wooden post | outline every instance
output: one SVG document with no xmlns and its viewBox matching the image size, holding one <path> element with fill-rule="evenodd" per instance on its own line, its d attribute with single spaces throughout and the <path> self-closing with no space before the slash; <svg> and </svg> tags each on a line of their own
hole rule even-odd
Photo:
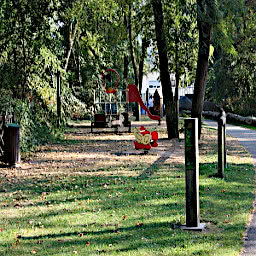
<svg viewBox="0 0 256 256">
<path fill-rule="evenodd" d="M 199 160 L 198 137 L 198 118 L 186 118 L 185 121 L 185 158 L 186 180 L 186 226 L 182 226 L 181 228 L 187 230 L 198 230 L 200 231 L 204 229 L 205 225 L 200 223 L 200 211 L 199 188 Z"/>
<path fill-rule="evenodd" d="M 222 108 L 218 121 L 218 172 L 217 177 L 222 178 L 224 178 L 224 170 L 226 167 L 226 127 L 226 114 L 224 110 Z"/>
<path fill-rule="evenodd" d="M 57 80 L 56 84 L 57 90 L 57 114 L 58 118 L 57 123 L 57 127 L 60 127 L 61 125 L 61 82 L 60 73 L 58 70 L 57 75 Z"/>
</svg>

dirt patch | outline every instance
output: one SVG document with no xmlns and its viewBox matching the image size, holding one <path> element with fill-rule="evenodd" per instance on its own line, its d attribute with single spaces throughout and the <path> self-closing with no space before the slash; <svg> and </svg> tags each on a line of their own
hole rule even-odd
<svg viewBox="0 0 256 256">
<path fill-rule="evenodd" d="M 136 126 L 145 125 L 149 131 L 157 130 L 159 133 L 159 146 L 150 150 L 147 154 L 139 150 L 135 150 L 133 142 L 135 138 L 133 133 L 121 133 L 117 134 L 113 133 L 91 133 L 87 127 L 70 129 L 65 135 L 65 139 L 61 142 L 57 144 L 49 144 L 42 146 L 26 160 L 23 160 L 21 166 L 12 170 L 4 168 L 0 170 L 1 176 L 6 175 L 18 178 L 29 176 L 34 177 L 41 175 L 111 175 L 119 175 L 138 176 L 146 168 L 153 164 L 173 163 L 176 162 L 180 164 L 184 164 L 184 156 L 183 141 L 174 140 L 168 140 L 165 131 L 165 127 L 163 123 L 160 127 L 153 122 L 147 123 L 140 122 Z"/>
<path fill-rule="evenodd" d="M 167 137 L 165 124 L 159 126 L 154 122 L 137 122 L 137 128 L 141 125 L 147 126 L 147 129 L 151 131 L 156 130 L 159 132 L 159 146 L 150 150 L 148 154 L 143 154 L 143 151 L 135 150 L 133 142 L 135 138 L 133 133 L 122 133 L 118 134 L 110 133 L 102 133 L 92 134 L 87 127 L 70 129 L 65 135 L 65 139 L 61 142 L 57 144 L 49 144 L 39 147 L 37 151 L 31 155 L 29 159 L 23 160 L 20 167 L 14 169 L 4 168 L 0 169 L 1 177 L 10 177 L 13 179 L 36 178 L 44 176 L 60 176 L 95 175 L 140 176 L 153 165 L 155 166 L 164 164 L 175 165 L 184 165 L 184 140 L 181 134 L 181 140 L 174 139 L 168 141 Z M 208 129 L 204 128 L 202 138 L 200 142 L 200 155 L 204 156 L 217 153 L 216 139 L 216 132 Z M 244 154 L 243 149 L 235 139 L 228 137 L 227 142 L 227 148 L 230 155 Z"/>
</svg>

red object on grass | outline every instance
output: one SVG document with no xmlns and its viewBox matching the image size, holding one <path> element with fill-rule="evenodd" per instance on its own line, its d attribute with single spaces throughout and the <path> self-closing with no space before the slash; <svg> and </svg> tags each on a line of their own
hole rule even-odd
<svg viewBox="0 0 256 256">
<path fill-rule="evenodd" d="M 147 150 L 151 149 L 151 145 L 149 144 L 145 145 L 140 143 L 136 141 L 134 141 L 135 147 L 135 149 L 147 149 Z"/>
<path fill-rule="evenodd" d="M 157 141 L 158 139 L 158 133 L 155 131 L 151 132 L 147 130 L 146 129 L 144 126 L 141 126 L 140 129 L 140 134 L 144 136 L 144 135 L 149 134 L 151 135 L 151 141 L 147 144 L 139 143 L 143 141 L 134 141 L 135 149 L 144 149 L 148 150 L 152 148 L 150 147 L 157 147 L 158 145 Z"/>
<path fill-rule="evenodd" d="M 154 132 L 151 132 L 152 140 L 153 140 L 157 141 L 158 139 L 158 133 L 156 131 L 152 131 Z"/>
</svg>

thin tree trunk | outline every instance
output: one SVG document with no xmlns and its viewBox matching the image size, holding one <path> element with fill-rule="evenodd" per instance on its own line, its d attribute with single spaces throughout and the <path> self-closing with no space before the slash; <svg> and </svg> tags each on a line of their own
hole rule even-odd
<svg viewBox="0 0 256 256">
<path fill-rule="evenodd" d="M 176 27 L 175 36 L 175 63 L 176 67 L 175 78 L 176 82 L 175 83 L 175 91 L 174 100 L 176 109 L 176 119 L 175 126 L 176 124 L 175 130 L 176 128 L 176 132 L 178 135 L 178 139 L 179 137 L 179 90 L 180 78 L 179 61 L 179 57 L 178 52 L 179 54 L 179 49 L 178 45 L 179 41 L 177 29 Z"/>
<path fill-rule="evenodd" d="M 179 138 L 179 91 L 180 77 L 179 70 L 177 70 L 175 76 L 176 80 L 175 93 L 174 97 L 175 113 L 175 117 L 176 121 L 175 122 L 175 126 L 176 132 L 178 136 L 177 138 Z"/>
<path fill-rule="evenodd" d="M 142 40 L 142 52 L 139 64 L 139 90 L 141 93 L 143 80 L 143 75 L 144 61 L 146 57 L 147 53 L 147 49 L 149 45 L 149 41 L 148 41 L 145 36 Z"/>
<path fill-rule="evenodd" d="M 69 48 L 67 54 L 65 65 L 64 69 L 66 73 L 68 67 L 69 61 L 71 54 L 73 46 L 77 31 L 77 28 L 78 26 L 76 22 L 73 30 L 73 25 L 72 21 L 70 25 L 69 38 Z"/>
<path fill-rule="evenodd" d="M 139 83 L 137 67 L 136 62 L 134 51 L 133 42 L 133 38 L 132 21 L 132 8 L 130 4 L 129 6 L 128 24 L 128 27 L 129 40 L 130 50 L 130 54 L 133 68 L 134 72 L 135 85 L 138 87 Z M 140 112 L 140 106 L 136 101 L 135 105 L 135 109 L 136 121 L 139 121 L 141 117 Z"/>
<path fill-rule="evenodd" d="M 81 71 L 80 54 L 80 47 L 78 46 L 76 50 L 72 49 L 72 54 L 73 52 L 74 59 L 76 70 L 75 69 L 76 77 L 75 86 L 80 87 L 81 87 L 82 80 Z"/>
<path fill-rule="evenodd" d="M 128 73 L 129 59 L 127 55 L 125 53 L 124 57 L 123 62 L 124 60 L 123 65 L 124 65 L 123 70 L 123 77 L 125 88 L 129 87 L 128 86 Z"/>
<path fill-rule="evenodd" d="M 129 4 L 129 8 L 128 23 L 128 28 L 129 40 L 130 54 L 133 68 L 134 72 L 135 85 L 138 86 L 139 83 L 138 74 L 136 62 L 134 51 L 133 42 L 133 38 L 132 21 L 132 8 Z"/>
<path fill-rule="evenodd" d="M 198 118 L 199 126 L 199 139 L 201 134 L 201 117 L 203 109 L 205 91 L 207 79 L 208 69 L 208 63 L 210 46 L 211 40 L 212 26 L 209 22 L 203 21 L 199 14 L 197 20 L 199 32 L 199 47 L 197 65 L 196 76 L 194 88 L 194 92 L 192 106 L 192 111 L 191 116 L 194 118 Z M 197 0 L 198 6 L 201 10 L 210 8 L 210 6 L 203 6 L 203 0 Z"/>
<path fill-rule="evenodd" d="M 25 21 L 25 17 L 23 14 L 21 18 L 22 32 L 22 43 L 23 65 L 23 80 L 21 86 L 22 86 L 21 91 L 21 96 L 22 98 L 25 97 L 26 93 L 27 77 L 27 62 L 26 45 L 26 37 L 25 39 L 26 34 Z"/>
<path fill-rule="evenodd" d="M 17 84 L 17 81 L 19 81 L 18 65 L 17 56 L 17 51 L 15 47 L 13 49 L 14 67 L 14 72 L 15 76 L 14 80 L 15 78 L 15 84 Z M 18 97 L 17 88 L 15 85 L 15 88 L 13 96 L 16 98 Z"/>
<path fill-rule="evenodd" d="M 177 121 L 176 116 L 176 109 L 172 91 L 170 77 L 168 67 L 168 59 L 166 41 L 164 29 L 164 20 L 163 15 L 162 4 L 161 0 L 152 0 L 152 5 L 154 14 L 155 24 L 156 37 L 159 57 L 160 71 L 160 78 L 162 86 L 163 98 L 166 110 L 166 120 L 168 136 L 168 139 L 179 138 L 176 130 Z"/>
<path fill-rule="evenodd" d="M 128 89 L 128 70 L 129 60 L 127 55 L 125 53 L 124 58 L 123 66 L 124 64 L 123 77 L 125 89 L 128 90 L 127 87 Z M 128 94 L 126 90 L 126 113 L 127 112 L 128 114 L 129 110 L 129 107 Z"/>
</svg>

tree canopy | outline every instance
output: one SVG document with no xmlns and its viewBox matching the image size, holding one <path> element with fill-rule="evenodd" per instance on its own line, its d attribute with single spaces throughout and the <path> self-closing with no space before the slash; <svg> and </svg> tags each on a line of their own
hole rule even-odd
<svg viewBox="0 0 256 256">
<path fill-rule="evenodd" d="M 143 75 L 149 72 L 160 70 L 153 6 L 154 1 L 133 0 L 74 0 L 70 1 L 62 0 L 37 0 L 33 1 L 23 0 L 12 1 L 2 0 L 0 4 L 0 49 L 1 113 L 15 111 L 27 134 L 26 144 L 36 144 L 34 132 L 39 127 L 45 127 L 51 131 L 55 128 L 57 115 L 56 98 L 56 73 L 60 72 L 62 80 L 62 110 L 64 119 L 73 116 L 85 117 L 91 113 L 93 101 L 93 90 L 101 84 L 100 75 L 105 68 L 115 68 L 121 76 L 120 87 L 125 88 L 128 83 L 135 83 L 141 91 Z M 192 0 L 187 1 L 181 0 L 170 1 L 161 0 L 162 8 L 164 31 L 166 42 L 168 73 L 176 74 L 176 86 L 184 86 L 193 84 L 197 87 L 199 79 L 199 68 L 196 74 L 196 64 L 200 58 L 200 54 L 205 54 L 205 60 L 210 61 L 204 72 L 209 73 L 205 79 L 206 97 L 219 104 L 224 104 L 229 108 L 240 112 L 241 103 L 255 102 L 256 85 L 255 76 L 256 46 L 255 48 L 256 6 L 255 1 L 233 0 L 228 1 Z M 194 96 L 194 102 L 202 102 L 204 95 L 204 90 Z M 208 34 L 209 38 L 207 44 L 208 54 L 202 49 L 206 46 L 202 38 Z M 195 116 L 201 113 L 201 107 L 193 108 Z M 171 91 L 166 91 L 165 97 L 171 97 Z M 246 114 L 256 114 L 251 111 Z"/>
</svg>

